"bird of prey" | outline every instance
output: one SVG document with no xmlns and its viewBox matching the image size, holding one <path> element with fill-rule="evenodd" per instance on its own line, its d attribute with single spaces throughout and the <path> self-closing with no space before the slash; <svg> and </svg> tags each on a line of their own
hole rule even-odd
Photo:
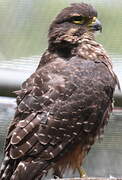
<svg viewBox="0 0 122 180">
<path fill-rule="evenodd" d="M 104 49 L 102 45 L 95 41 L 95 32 L 103 30 L 100 22 L 97 18 L 97 11 L 90 5 L 83 3 L 74 3 L 60 12 L 50 26 L 48 35 L 49 39 L 49 44 L 47 49 L 44 53 L 36 70 L 22 85 L 21 90 L 17 91 L 17 106 L 14 118 L 9 128 L 4 151 L 4 159 L 1 167 L 0 180 L 41 180 L 41 178 L 47 174 L 49 169 L 53 169 L 53 175 L 56 177 L 62 177 L 65 170 L 72 169 L 73 171 L 78 170 L 81 177 L 83 174 L 81 167 L 85 157 L 91 148 L 97 138 L 100 138 L 104 131 L 104 127 L 107 123 L 113 106 L 113 95 L 116 85 L 119 86 L 117 78 L 112 68 L 111 60 Z"/>
</svg>

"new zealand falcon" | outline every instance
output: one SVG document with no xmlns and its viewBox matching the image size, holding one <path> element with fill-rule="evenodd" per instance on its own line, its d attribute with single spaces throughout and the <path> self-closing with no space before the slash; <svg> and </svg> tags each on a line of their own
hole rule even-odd
<svg viewBox="0 0 122 180">
<path fill-rule="evenodd" d="M 111 110 L 112 112 L 113 93 L 118 82 L 117 78 L 112 68 L 111 60 L 102 46 L 102 45 L 95 41 L 95 32 L 103 30 L 100 22 L 97 18 L 97 11 L 90 5 L 83 3 L 76 3 L 62 10 L 52 23 L 49 29 L 49 44 L 47 49 L 43 55 L 39 64 L 36 70 L 22 85 L 21 90 L 17 91 L 17 106 L 15 116 L 9 128 L 4 151 L 4 159 L 1 167 L 0 180 L 40 180 L 43 176 L 47 174 L 48 170 L 52 168 L 55 176 L 61 177 L 66 169 L 79 170 L 81 177 L 82 173 L 81 167 L 84 159 L 97 138 L 98 138 L 104 133 L 104 127 L 108 121 Z"/>
</svg>

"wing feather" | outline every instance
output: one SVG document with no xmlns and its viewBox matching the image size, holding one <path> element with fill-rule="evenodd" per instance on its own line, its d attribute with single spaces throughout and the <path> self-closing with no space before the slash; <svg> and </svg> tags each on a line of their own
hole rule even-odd
<svg viewBox="0 0 122 180">
<path fill-rule="evenodd" d="M 66 151 L 71 148 L 74 143 L 76 144 L 80 142 L 82 147 L 85 144 L 87 144 L 89 148 L 94 142 L 94 138 L 101 133 L 101 128 L 102 130 L 111 110 L 109 107 L 112 103 L 113 93 L 116 83 L 111 74 L 103 63 L 97 63 L 90 61 L 85 61 L 81 62 L 81 58 L 72 59 L 68 62 L 62 63 L 62 60 L 58 62 L 51 63 L 46 66 L 42 67 L 41 71 L 39 70 L 35 73 L 22 86 L 22 90 L 18 92 L 18 105 L 14 120 L 11 125 L 8 134 L 6 145 L 6 152 L 9 152 L 11 158 L 14 159 L 19 159 L 19 158 L 32 156 L 33 157 L 39 157 L 45 161 L 55 160 L 57 158 L 61 158 Z M 87 138 L 90 136 L 91 140 Z M 87 152 L 89 149 L 87 147 Z"/>
</svg>

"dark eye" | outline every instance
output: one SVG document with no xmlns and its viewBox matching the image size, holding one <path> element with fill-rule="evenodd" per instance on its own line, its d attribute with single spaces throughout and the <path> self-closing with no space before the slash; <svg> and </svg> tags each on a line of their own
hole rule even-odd
<svg viewBox="0 0 122 180">
<path fill-rule="evenodd" d="M 71 21 L 72 22 L 75 24 L 81 24 L 79 25 L 84 24 L 85 20 L 85 18 L 81 16 L 75 16 L 77 17 L 73 17 Z"/>
</svg>

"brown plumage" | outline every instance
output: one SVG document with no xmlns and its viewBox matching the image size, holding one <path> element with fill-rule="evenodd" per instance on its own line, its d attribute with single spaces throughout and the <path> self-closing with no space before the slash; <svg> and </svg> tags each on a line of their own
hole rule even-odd
<svg viewBox="0 0 122 180">
<path fill-rule="evenodd" d="M 61 177 L 65 170 L 69 168 L 73 169 L 73 171 L 80 168 L 86 155 L 94 143 L 96 138 L 103 134 L 104 128 L 108 121 L 110 112 L 112 111 L 113 93 L 118 82 L 117 78 L 113 71 L 111 61 L 109 57 L 101 45 L 95 41 L 94 32 L 102 29 L 101 23 L 97 19 L 97 12 L 92 6 L 82 3 L 77 4 L 73 4 L 69 7 L 62 10 L 61 12 L 52 23 L 49 30 L 49 45 L 42 57 L 36 72 L 31 75 L 22 85 L 21 90 L 17 92 L 17 107 L 14 119 L 10 126 L 6 140 L 5 151 L 5 156 L 1 168 L 0 180 L 39 180 L 42 176 L 47 174 L 48 171 L 51 167 L 54 171 L 54 174 Z"/>
</svg>

